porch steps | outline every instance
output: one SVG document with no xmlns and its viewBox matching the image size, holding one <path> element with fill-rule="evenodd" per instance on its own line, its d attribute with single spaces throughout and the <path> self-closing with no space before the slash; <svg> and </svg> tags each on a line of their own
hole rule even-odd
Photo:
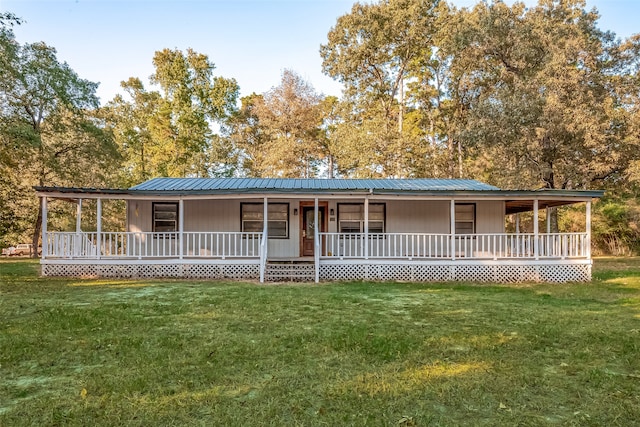
<svg viewBox="0 0 640 427">
<path fill-rule="evenodd" d="M 266 265 L 265 274 L 265 281 L 272 282 L 282 282 L 286 281 L 295 282 L 313 282 L 315 279 L 315 267 L 313 261 L 288 260 L 290 261 L 268 261 Z"/>
</svg>

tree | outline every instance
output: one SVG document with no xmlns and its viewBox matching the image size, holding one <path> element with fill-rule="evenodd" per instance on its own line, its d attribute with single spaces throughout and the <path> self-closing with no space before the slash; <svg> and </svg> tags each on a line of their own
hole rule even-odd
<svg viewBox="0 0 640 427">
<path fill-rule="evenodd" d="M 245 172 L 253 176 L 303 177 L 308 178 L 318 175 L 320 162 L 326 154 L 321 128 L 322 120 L 322 103 L 323 97 L 317 94 L 312 86 L 291 70 L 285 70 L 282 75 L 281 84 L 262 95 L 253 95 L 243 98 L 241 111 L 228 123 L 227 131 L 230 139 L 234 141 L 241 153 L 241 159 Z"/>
<path fill-rule="evenodd" d="M 122 185 L 127 186 L 137 184 L 157 175 L 161 156 L 158 145 L 154 139 L 150 127 L 150 123 L 154 115 L 158 113 L 161 97 L 158 91 L 147 91 L 138 78 L 131 78 L 127 81 L 121 82 L 121 86 L 130 98 L 128 102 L 122 95 L 118 95 L 104 108 L 104 114 L 108 127 L 114 135 L 114 139 L 123 158 Z"/>
<path fill-rule="evenodd" d="M 230 144 L 236 148 L 239 169 L 243 175 L 254 177 L 265 177 L 268 173 L 268 167 L 265 162 L 266 152 L 265 153 L 268 136 L 264 127 L 260 122 L 256 109 L 258 105 L 262 105 L 264 102 L 263 96 L 254 93 L 241 99 L 241 107 L 234 113 L 229 118 L 224 127 L 224 131 L 228 138 Z"/>
<path fill-rule="evenodd" d="M 157 154 L 165 158 L 158 160 L 158 172 L 165 176 L 195 176 L 226 175 L 233 166 L 229 161 L 230 147 L 221 146 L 225 141 L 214 136 L 212 125 L 221 122 L 234 112 L 239 89 L 235 80 L 212 76 L 215 65 L 208 60 L 207 56 L 188 49 L 186 54 L 178 50 L 165 49 L 155 53 L 153 60 L 156 71 L 151 77 L 151 82 L 160 86 L 161 92 L 158 109 L 151 117 L 149 127 L 152 137 L 159 149 Z"/>
<path fill-rule="evenodd" d="M 415 176 L 415 158 L 423 155 L 423 150 L 414 134 L 408 134 L 403 131 L 406 104 L 404 95 L 405 83 L 411 64 L 419 54 L 431 50 L 436 21 L 438 0 L 385 0 L 378 3 L 366 4 L 356 3 L 349 14 L 340 17 L 328 35 L 328 43 L 321 46 L 320 53 L 323 60 L 323 72 L 345 84 L 345 101 L 351 110 L 337 130 L 346 139 L 344 149 L 336 159 L 343 169 L 359 176 Z M 360 147 L 354 153 L 349 147 Z"/>
<path fill-rule="evenodd" d="M 24 224 L 28 215 L 32 223 L 32 240 L 35 248 L 38 244 L 42 219 L 41 205 L 35 206 L 31 185 L 89 185 L 96 186 L 104 182 L 104 178 L 101 160 L 116 156 L 110 138 L 102 130 L 102 125 L 95 113 L 98 106 L 98 99 L 95 94 L 97 84 L 80 78 L 66 63 L 60 63 L 57 59 L 55 50 L 43 43 L 28 44 L 21 46 L 10 36 L 8 40 L 9 49 L 3 49 L 2 55 L 0 89 L 2 104 L 2 132 L 3 146 L 9 149 L 3 153 L 3 169 L 20 168 L 19 180 L 15 170 L 9 170 L 9 175 L 18 181 L 11 200 L 23 210 L 15 223 Z M 6 37 L 2 46 L 8 46 Z M 38 212 L 34 217 L 30 212 Z"/>
</svg>

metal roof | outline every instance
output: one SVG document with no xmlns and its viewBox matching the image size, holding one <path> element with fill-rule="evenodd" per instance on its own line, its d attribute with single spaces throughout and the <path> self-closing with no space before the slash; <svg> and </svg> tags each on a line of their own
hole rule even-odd
<svg viewBox="0 0 640 427">
<path fill-rule="evenodd" d="M 467 191 L 484 191 L 499 190 L 499 188 L 475 180 L 459 179 L 298 179 L 276 178 L 155 178 L 130 188 L 130 193 L 197 193 L 204 194 L 227 193 L 231 192 L 240 193 L 260 192 L 265 193 L 282 193 L 303 192 L 314 193 L 337 192 L 363 192 L 376 191 L 377 193 L 389 191 L 398 192 Z"/>
<path fill-rule="evenodd" d="M 543 208 L 570 204 L 602 197 L 605 191 L 600 190 L 555 190 L 551 189 L 529 190 L 504 190 L 475 180 L 455 179 L 297 179 L 275 178 L 156 178 L 127 189 L 109 189 L 54 187 L 34 187 L 38 195 L 71 200 L 86 198 L 132 199 L 141 198 L 190 198 L 238 196 L 254 197 L 258 195 L 279 195 L 283 197 L 322 195 L 329 197 L 345 197 L 369 194 L 375 196 L 445 198 L 473 200 L 504 200 L 506 214 L 533 210 L 533 200 L 539 200 L 539 208 Z"/>
</svg>

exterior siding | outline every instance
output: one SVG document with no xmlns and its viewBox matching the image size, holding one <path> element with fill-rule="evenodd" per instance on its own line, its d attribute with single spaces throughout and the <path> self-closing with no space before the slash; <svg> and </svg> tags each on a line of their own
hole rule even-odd
<svg viewBox="0 0 640 427">
<path fill-rule="evenodd" d="M 503 201 L 481 201 L 476 203 L 476 233 L 480 234 L 487 233 L 504 233 L 505 229 L 505 207 Z"/>
<path fill-rule="evenodd" d="M 387 201 L 375 199 L 369 203 L 385 203 L 386 207 L 385 229 L 386 233 L 428 233 L 445 234 L 449 233 L 450 223 L 449 215 L 451 202 L 444 200 L 399 200 Z M 232 199 L 230 200 L 187 200 L 184 204 L 184 231 L 204 232 L 209 231 L 222 231 L 237 232 L 241 231 L 240 216 L 241 203 L 261 203 L 262 199 Z M 294 215 L 294 209 L 300 212 L 299 201 L 290 199 L 268 199 L 272 202 L 289 203 L 289 239 L 270 239 L 268 244 L 269 258 L 283 258 L 298 257 L 300 253 L 300 215 Z M 482 201 L 476 203 L 476 233 L 504 233 L 504 201 Z M 152 200 L 131 200 L 128 205 L 128 216 L 129 232 L 152 232 Z M 328 210 L 334 209 L 334 216 L 328 215 L 327 227 L 329 232 L 338 232 L 338 203 L 360 203 L 360 200 L 348 199 L 328 200 Z"/>
</svg>

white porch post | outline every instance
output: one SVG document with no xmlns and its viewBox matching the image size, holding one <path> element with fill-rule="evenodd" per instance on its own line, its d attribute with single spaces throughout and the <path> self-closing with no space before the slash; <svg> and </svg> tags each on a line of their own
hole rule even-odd
<svg viewBox="0 0 640 427">
<path fill-rule="evenodd" d="M 534 199 L 533 204 L 533 221 L 534 243 L 534 256 L 535 260 L 539 260 L 539 225 L 538 221 L 539 207 L 538 199 Z"/>
<path fill-rule="evenodd" d="M 268 237 L 266 233 L 268 232 L 268 198 L 264 196 L 263 205 L 263 229 L 264 237 L 266 238 Z"/>
<path fill-rule="evenodd" d="M 101 256 L 102 246 L 102 199 L 97 197 L 97 235 L 96 237 L 97 251 L 96 255 L 99 260 Z"/>
<path fill-rule="evenodd" d="M 590 200 L 586 202 L 586 240 L 585 244 L 586 248 L 585 247 L 586 252 L 585 254 L 587 259 L 591 259 L 591 202 Z"/>
<path fill-rule="evenodd" d="M 455 261 L 455 249 L 456 251 L 455 244 L 455 200 L 451 198 L 450 205 L 450 237 L 451 255 L 451 259 Z"/>
<path fill-rule="evenodd" d="M 262 241 L 260 245 L 260 283 L 264 283 L 267 258 L 268 242 L 268 198 L 264 196 L 263 203 L 263 230 Z"/>
<path fill-rule="evenodd" d="M 315 276 L 315 283 L 319 283 L 319 261 L 320 255 L 319 232 L 319 221 L 320 223 L 319 214 L 318 199 L 317 196 L 314 200 L 314 254 Z"/>
<path fill-rule="evenodd" d="M 184 251 L 183 230 L 184 232 L 184 201 L 181 197 L 179 200 L 179 207 L 178 205 L 179 210 L 178 215 L 178 228 L 179 226 L 178 234 L 179 240 L 178 238 L 179 244 L 179 259 L 183 259 Z"/>
<path fill-rule="evenodd" d="M 369 200 L 368 196 L 365 196 L 364 205 L 364 256 L 367 260 L 369 256 Z"/>
<path fill-rule="evenodd" d="M 83 199 L 78 199 L 78 200 L 76 212 L 76 233 L 81 233 L 81 225 L 82 207 Z"/>
<path fill-rule="evenodd" d="M 74 236 L 72 250 L 74 256 L 81 256 L 83 251 L 82 246 L 83 246 L 82 242 L 83 240 L 81 236 L 81 227 L 82 205 L 83 199 L 79 198 L 77 202 L 76 211 L 76 235 Z"/>
<path fill-rule="evenodd" d="M 42 238 L 42 250 L 41 259 L 45 259 L 48 255 L 47 251 L 48 247 L 47 231 L 48 203 L 47 197 L 43 196 L 41 201 L 42 205 L 42 222 L 41 226 Z M 36 249 L 35 249 L 37 254 L 37 247 Z"/>
<path fill-rule="evenodd" d="M 520 230 L 520 217 L 519 213 L 516 213 L 515 216 L 515 230 L 516 234 L 519 234 Z"/>
</svg>

